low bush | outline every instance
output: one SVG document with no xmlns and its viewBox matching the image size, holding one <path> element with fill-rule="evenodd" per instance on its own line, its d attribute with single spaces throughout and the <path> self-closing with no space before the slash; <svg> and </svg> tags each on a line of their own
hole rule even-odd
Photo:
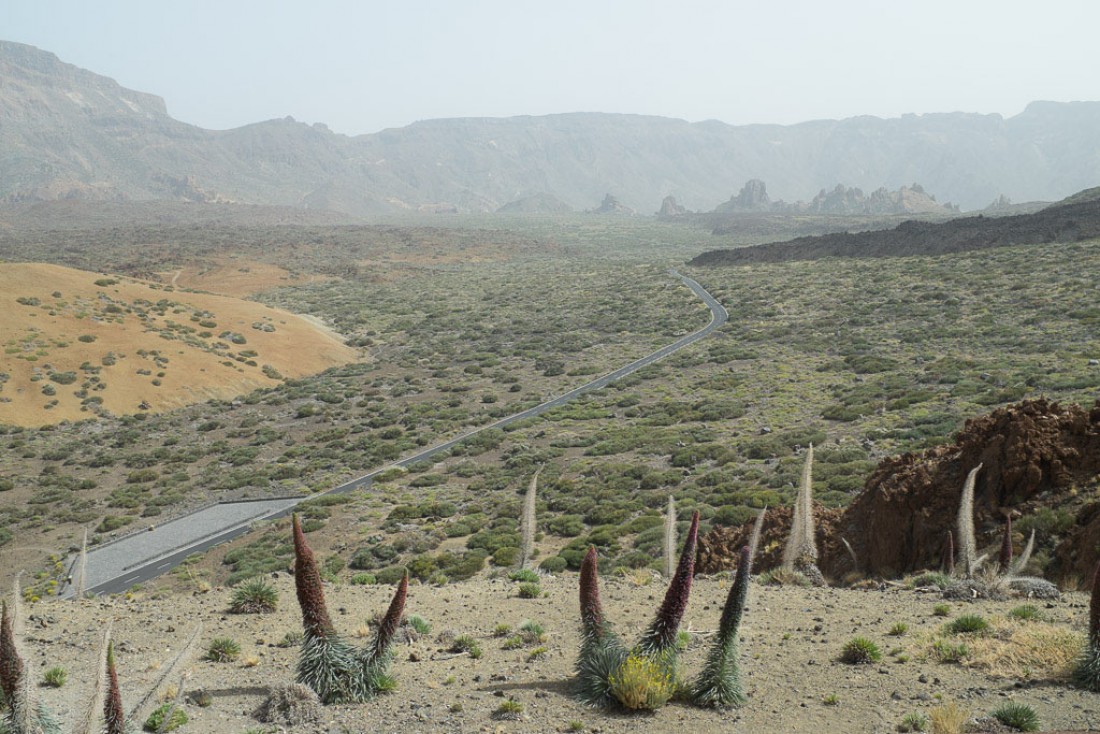
<svg viewBox="0 0 1100 734">
<path fill-rule="evenodd" d="M 882 659 L 882 653 L 879 647 L 872 641 L 863 637 L 856 637 L 845 644 L 840 656 L 841 662 L 853 665 L 879 663 Z"/>
</svg>

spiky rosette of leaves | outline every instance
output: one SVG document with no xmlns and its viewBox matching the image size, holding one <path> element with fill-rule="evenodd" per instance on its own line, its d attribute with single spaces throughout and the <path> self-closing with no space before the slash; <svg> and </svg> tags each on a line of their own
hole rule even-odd
<svg viewBox="0 0 1100 734">
<path fill-rule="evenodd" d="M 392 681 L 387 674 L 393 655 L 393 644 L 404 613 L 407 597 L 409 575 L 406 571 L 397 589 L 372 641 L 362 654 L 362 665 L 364 681 L 369 691 L 368 695 L 372 695 L 392 686 Z"/>
<path fill-rule="evenodd" d="M 640 640 L 639 649 L 643 654 L 654 655 L 663 653 L 675 647 L 677 633 L 688 603 L 693 579 L 697 544 L 699 521 L 699 514 L 697 510 L 693 516 L 680 557 L 676 572 L 671 581 L 664 599 L 652 623 Z"/>
<path fill-rule="evenodd" d="M 320 572 L 313 554 L 306 541 L 297 513 L 292 516 L 293 539 L 295 552 L 295 580 L 297 596 L 303 617 L 304 637 L 326 637 L 334 634 L 334 629 L 326 607 Z"/>
<path fill-rule="evenodd" d="M 999 569 L 1002 574 L 1008 573 L 1012 565 L 1013 551 L 1011 538 L 1012 528 L 1012 522 L 1011 515 L 1007 515 L 1004 527 L 1002 541 L 999 556 Z"/>
<path fill-rule="evenodd" d="M 18 652 L 14 631 L 14 624 L 11 611 L 5 599 L 0 610 L 0 689 L 3 693 L 6 701 L 10 702 L 14 701 L 24 675 L 25 666 L 21 657 Z"/>
<path fill-rule="evenodd" d="M 941 568 L 943 572 L 949 575 L 953 575 L 955 566 L 955 555 L 953 534 L 949 529 L 946 534 L 946 540 L 941 561 Z"/>
<path fill-rule="evenodd" d="M 360 702 L 363 698 L 363 686 L 356 684 L 363 678 L 359 673 L 361 666 L 357 664 L 355 649 L 333 632 L 323 636 L 304 636 L 298 661 L 296 681 L 313 689 L 324 704 Z"/>
<path fill-rule="evenodd" d="M 620 671 L 628 656 L 628 652 L 616 638 L 609 636 L 588 644 L 582 644 L 582 651 L 576 664 L 577 684 L 576 691 L 579 700 L 587 705 L 605 707 L 616 701 L 613 694 L 613 676 Z"/>
<path fill-rule="evenodd" d="M 748 593 L 751 572 L 752 552 L 748 545 L 741 550 L 739 563 L 734 582 L 730 589 L 722 614 L 716 639 L 692 691 L 693 699 L 697 704 L 705 706 L 726 707 L 743 705 L 746 700 L 740 676 L 738 635 Z"/>
<path fill-rule="evenodd" d="M 1090 606 L 1090 614 L 1088 636 L 1087 642 L 1073 674 L 1073 681 L 1078 687 L 1095 692 L 1100 692 L 1100 563 L 1098 563 L 1093 576 Z"/>
<path fill-rule="evenodd" d="M 114 652 L 113 644 L 109 644 L 107 650 L 107 692 L 104 701 L 104 716 L 107 734 L 125 734 L 125 716 L 121 696 Z"/>
</svg>

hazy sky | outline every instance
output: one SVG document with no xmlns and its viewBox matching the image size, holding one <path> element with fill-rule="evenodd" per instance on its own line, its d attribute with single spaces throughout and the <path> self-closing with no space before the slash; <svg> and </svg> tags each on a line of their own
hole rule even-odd
<svg viewBox="0 0 1100 734">
<path fill-rule="evenodd" d="M 983 1 L 722 0 L 525 1 L 471 0 L 312 0 L 308 2 L 234 0 L 0 0 L 0 39 L 28 43 L 53 52 L 63 60 L 113 78 L 125 86 L 163 96 L 173 117 L 208 128 L 221 129 L 288 115 L 307 122 L 323 122 L 339 133 L 358 134 L 440 117 L 533 115 L 577 111 L 630 112 L 736 124 L 947 111 L 1019 113 L 1030 100 L 1100 100 L 1100 0 Z"/>
</svg>

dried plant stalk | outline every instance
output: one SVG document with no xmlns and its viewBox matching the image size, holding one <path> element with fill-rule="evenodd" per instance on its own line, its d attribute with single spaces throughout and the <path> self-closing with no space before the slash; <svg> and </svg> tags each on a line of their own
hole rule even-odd
<svg viewBox="0 0 1100 734">
<path fill-rule="evenodd" d="M 536 529 L 536 510 L 538 478 L 543 467 L 539 467 L 533 476 L 524 499 L 522 522 L 522 543 L 520 568 L 527 567 L 531 562 L 533 558 Z"/>
<path fill-rule="evenodd" d="M 966 577 L 971 577 L 976 570 L 978 563 L 976 557 L 976 544 L 973 512 L 976 478 L 984 464 L 979 464 L 970 471 L 964 483 L 957 520 L 957 533 L 960 545 L 962 573 Z"/>
<path fill-rule="evenodd" d="M 674 497 L 670 494 L 666 508 L 665 523 L 663 541 L 664 573 L 665 577 L 671 579 L 674 573 L 675 567 L 676 525 L 677 519 L 676 514 Z"/>
</svg>

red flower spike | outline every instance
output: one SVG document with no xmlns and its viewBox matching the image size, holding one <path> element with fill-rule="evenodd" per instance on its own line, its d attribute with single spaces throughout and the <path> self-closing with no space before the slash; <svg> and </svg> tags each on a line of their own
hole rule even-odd
<svg viewBox="0 0 1100 734">
<path fill-rule="evenodd" d="M 691 523 L 675 574 L 669 585 L 665 598 L 652 624 L 643 637 L 641 648 L 647 652 L 659 652 L 667 649 L 673 645 L 689 600 L 693 578 L 696 555 L 699 523 L 699 514 L 697 510 L 693 514 Z"/>
<path fill-rule="evenodd" d="M 292 516 L 293 535 L 295 554 L 295 578 L 297 597 L 302 612 L 304 632 L 308 636 L 324 638 L 334 634 L 334 628 L 327 611 L 320 574 L 313 554 L 306 542 L 297 513 Z"/>
<path fill-rule="evenodd" d="M 370 660 L 378 660 L 385 656 L 393 642 L 397 630 L 403 616 L 406 603 L 409 577 L 407 570 L 399 584 L 389 607 L 379 626 L 371 653 Z"/>
<path fill-rule="evenodd" d="M 118 679 L 113 649 L 113 645 L 109 645 L 107 653 L 107 665 L 108 689 L 104 704 L 104 715 L 107 734 L 125 734 L 125 719 Z"/>
<path fill-rule="evenodd" d="M 9 608 L 4 600 L 0 614 L 0 689 L 3 693 L 6 701 L 10 702 L 15 700 L 16 693 L 20 687 L 24 671 L 24 664 L 19 656 L 15 644 L 13 622 Z"/>
<path fill-rule="evenodd" d="M 598 637 L 603 629 L 604 621 L 599 593 L 598 576 L 598 561 L 597 552 L 595 546 L 591 546 L 582 562 L 580 573 L 580 601 L 582 625 L 585 634 L 594 637 Z"/>
<path fill-rule="evenodd" d="M 737 632 L 744 612 L 752 566 L 750 548 L 746 545 L 741 550 L 738 568 L 724 607 L 719 626 L 719 637 L 724 640 Z"/>
</svg>

